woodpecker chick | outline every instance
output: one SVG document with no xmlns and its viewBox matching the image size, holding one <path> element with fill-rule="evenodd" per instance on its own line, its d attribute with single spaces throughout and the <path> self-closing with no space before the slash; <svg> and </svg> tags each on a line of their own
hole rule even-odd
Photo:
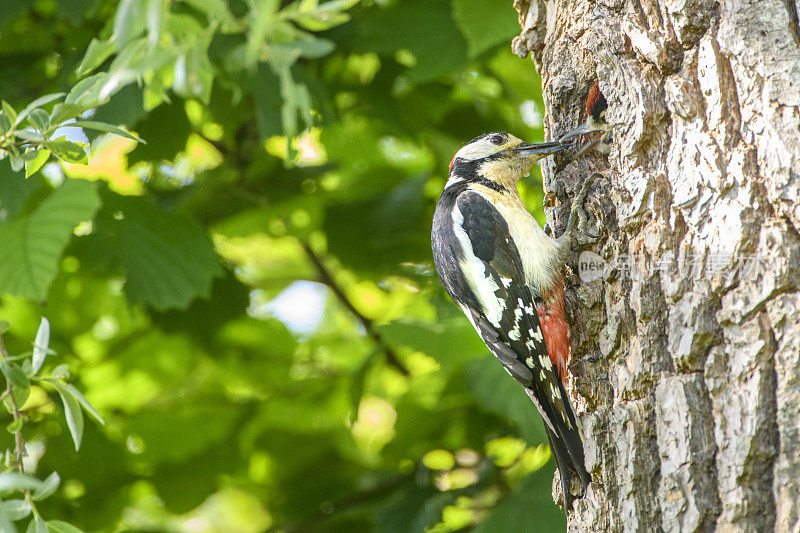
<svg viewBox="0 0 800 533">
<path fill-rule="evenodd" d="M 586 100 L 585 106 L 587 118 L 584 123 L 561 136 L 559 140 L 564 141 L 583 134 L 597 132 L 604 132 L 579 150 L 575 155 L 576 158 L 587 150 L 593 148 L 604 155 L 610 153 L 610 144 L 612 140 L 611 130 L 614 127 L 606 122 L 605 115 L 608 105 L 606 100 L 599 88 L 599 84 L 596 79 L 590 90 Z"/>
<path fill-rule="evenodd" d="M 576 472 L 585 490 L 591 479 L 585 468 L 583 447 L 574 412 L 562 383 L 569 357 L 569 330 L 564 310 L 564 285 L 561 272 L 566 262 L 576 231 L 580 207 L 592 182 L 587 180 L 575 199 L 565 233 L 557 239 L 550 238 L 525 208 L 517 191 L 518 180 L 527 174 L 537 160 L 570 147 L 567 143 L 528 144 L 507 133 L 491 133 L 475 138 L 457 152 L 450 166 L 450 176 L 435 210 L 432 229 L 432 250 L 437 273 L 448 293 L 461 308 L 485 343 L 511 376 L 521 384 L 542 415 L 551 448 L 561 475 L 565 510 L 569 509 L 572 498 L 569 488 L 570 472 Z"/>
</svg>

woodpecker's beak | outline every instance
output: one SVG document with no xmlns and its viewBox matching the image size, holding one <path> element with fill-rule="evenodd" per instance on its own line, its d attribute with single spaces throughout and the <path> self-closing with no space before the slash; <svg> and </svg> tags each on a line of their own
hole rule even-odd
<svg viewBox="0 0 800 533">
<path fill-rule="evenodd" d="M 598 131 L 604 131 L 603 129 L 595 126 L 590 125 L 588 122 L 584 122 L 584 123 L 577 127 L 569 131 L 560 137 L 559 141 L 563 142 L 564 141 L 583 134 L 590 133 Z"/>
<path fill-rule="evenodd" d="M 521 155 L 528 156 L 537 156 L 542 157 L 562 151 L 572 146 L 572 143 L 566 143 L 558 141 L 532 144 L 523 142 L 512 150 Z"/>
</svg>

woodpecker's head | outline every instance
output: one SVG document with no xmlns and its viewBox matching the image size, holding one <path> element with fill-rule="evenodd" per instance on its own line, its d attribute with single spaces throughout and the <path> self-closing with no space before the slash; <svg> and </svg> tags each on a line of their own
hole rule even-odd
<svg viewBox="0 0 800 533">
<path fill-rule="evenodd" d="M 608 105 L 604 95 L 600 90 L 598 81 L 596 79 L 587 96 L 585 107 L 587 116 L 586 121 L 579 126 L 569 131 L 560 137 L 560 141 L 565 141 L 577 136 L 588 133 L 599 132 L 610 132 L 614 126 L 607 123 L 605 116 Z M 589 148 L 593 147 L 602 153 L 607 153 L 610 149 L 610 135 L 602 135 L 581 149 L 576 155 L 579 155 Z"/>
<path fill-rule="evenodd" d="M 499 183 L 508 188 L 515 186 L 520 179 L 529 173 L 533 165 L 541 158 L 570 147 L 571 143 L 553 142 L 534 144 L 526 143 L 514 136 L 503 132 L 496 132 L 482 135 L 470 141 L 457 152 L 450 164 L 450 178 L 455 181 L 485 178 Z"/>
</svg>

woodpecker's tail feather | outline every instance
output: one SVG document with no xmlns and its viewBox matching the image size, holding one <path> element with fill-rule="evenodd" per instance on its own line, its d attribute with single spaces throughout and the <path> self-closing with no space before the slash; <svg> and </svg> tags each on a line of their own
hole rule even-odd
<svg viewBox="0 0 800 533">
<path fill-rule="evenodd" d="M 580 480 L 582 485 L 581 497 L 585 494 L 588 484 L 592 482 L 590 474 L 586 471 L 582 442 L 576 429 L 569 430 L 559 423 L 555 431 L 545 423 L 544 425 L 551 451 L 560 474 L 562 488 L 564 509 L 567 513 L 574 499 L 570 490 L 571 473 L 574 472 Z M 526 388 L 526 392 L 533 398 L 533 392 Z M 577 427 L 573 422 L 573 428 Z"/>
</svg>

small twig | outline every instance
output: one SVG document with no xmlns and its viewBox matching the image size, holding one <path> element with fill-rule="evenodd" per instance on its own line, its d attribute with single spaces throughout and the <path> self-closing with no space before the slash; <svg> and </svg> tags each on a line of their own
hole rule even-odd
<svg viewBox="0 0 800 533">
<path fill-rule="evenodd" d="M 25 444 L 22 435 L 21 427 L 14 432 L 15 440 L 14 467 L 22 474 L 24 468 L 23 461 L 25 454 Z M 6 375 L 7 386 L 3 396 L 9 398 L 12 408 L 12 415 L 15 422 L 21 419 L 22 415 L 13 392 L 13 388 L 10 380 Z M 9 356 L 2 339 L 2 334 L 0 334 L 0 355 L 5 361 Z"/>
<path fill-rule="evenodd" d="M 381 335 L 377 332 L 371 319 L 361 314 L 347 297 L 342 289 L 335 281 L 331 273 L 322 260 L 305 241 L 300 241 L 305 253 L 316 269 L 320 278 L 320 282 L 328 286 L 337 298 L 362 325 L 370 338 L 381 347 L 385 354 L 387 362 L 405 376 L 409 375 L 409 371 L 397 356 L 393 349 L 385 342 Z M 232 164 L 243 171 L 247 163 L 240 156 L 239 152 L 232 154 L 223 143 L 211 139 L 200 134 L 201 138 L 213 145 L 224 157 L 236 159 Z M 243 195 L 254 201 L 259 205 L 266 208 L 270 207 L 269 201 L 263 196 L 257 192 L 246 190 L 236 189 Z M 237 132 L 237 137 L 243 137 L 248 133 L 244 127 Z"/>
<path fill-rule="evenodd" d="M 409 371 L 399 359 L 394 351 L 376 330 L 371 319 L 361 314 L 347 297 L 342 289 L 334 280 L 331 273 L 320 258 L 307 242 L 301 240 L 301 244 L 308 258 L 312 262 L 316 269 L 320 278 L 320 282 L 328 286 L 337 298 L 357 319 L 361 323 L 368 335 L 377 344 L 381 347 L 385 354 L 387 362 L 404 375 L 409 375 Z"/>
</svg>

